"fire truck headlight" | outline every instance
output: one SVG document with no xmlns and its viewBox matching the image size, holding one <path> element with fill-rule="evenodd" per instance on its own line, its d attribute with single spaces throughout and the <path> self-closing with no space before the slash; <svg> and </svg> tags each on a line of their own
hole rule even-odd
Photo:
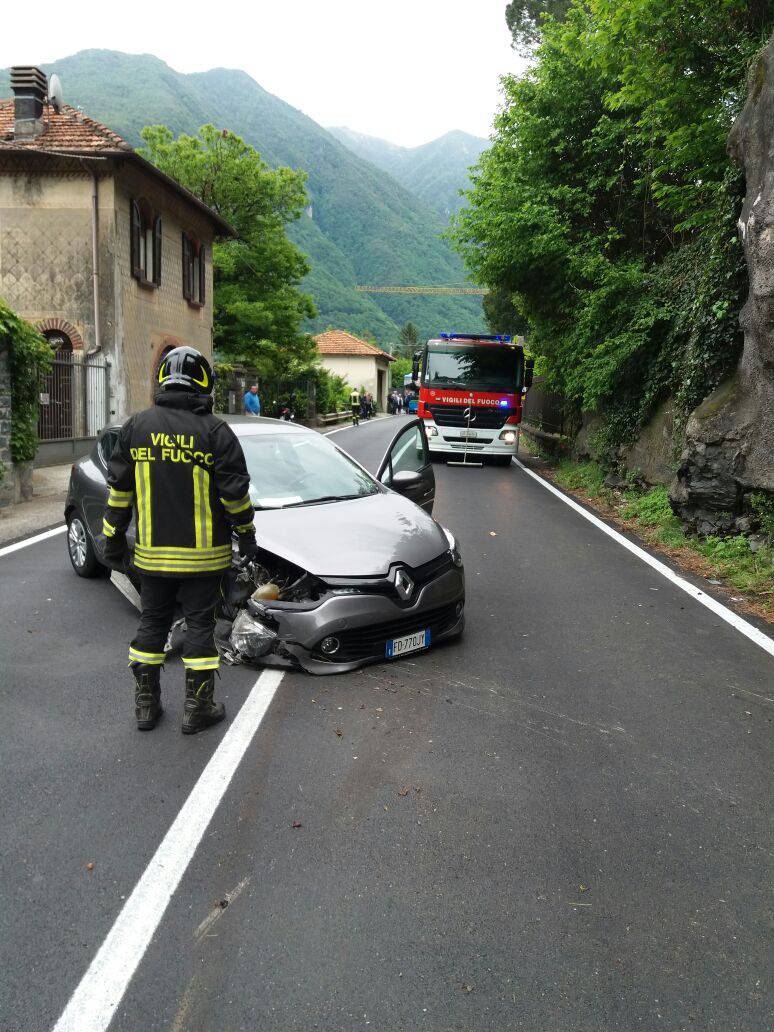
<svg viewBox="0 0 774 1032">
<path fill-rule="evenodd" d="M 428 438 L 433 438 L 438 436 L 438 431 L 436 427 L 432 425 L 426 427 L 426 433 Z"/>
<path fill-rule="evenodd" d="M 451 532 L 446 528 L 442 527 L 445 536 L 449 545 L 449 549 L 454 565 L 460 568 L 463 564 L 461 553 L 455 538 Z"/>
<path fill-rule="evenodd" d="M 501 432 L 498 439 L 507 444 L 515 444 L 517 434 L 515 430 L 511 429 L 506 429 Z"/>
</svg>

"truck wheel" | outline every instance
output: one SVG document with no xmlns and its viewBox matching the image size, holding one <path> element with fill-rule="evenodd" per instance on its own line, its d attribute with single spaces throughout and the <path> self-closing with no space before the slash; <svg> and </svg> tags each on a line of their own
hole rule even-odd
<svg viewBox="0 0 774 1032">
<path fill-rule="evenodd" d="M 511 465 L 512 456 L 508 455 L 498 455 L 494 456 L 490 456 L 489 461 L 493 466 L 508 467 Z"/>
</svg>

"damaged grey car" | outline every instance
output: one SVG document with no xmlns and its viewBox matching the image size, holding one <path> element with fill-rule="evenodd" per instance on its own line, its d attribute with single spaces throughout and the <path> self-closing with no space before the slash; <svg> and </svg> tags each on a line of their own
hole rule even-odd
<svg viewBox="0 0 774 1032">
<path fill-rule="evenodd" d="M 462 557 L 453 535 L 432 518 L 435 481 L 422 421 L 403 419 L 374 476 L 328 438 L 292 422 L 231 416 L 225 417 L 242 444 L 251 480 L 250 491 L 260 555 L 249 564 L 235 556 L 224 582 L 219 625 L 219 648 L 228 662 L 297 667 L 313 674 L 341 673 L 369 663 L 415 653 L 463 633 L 465 589 Z M 73 466 L 65 508 L 68 553 L 75 572 L 85 578 L 101 573 L 102 518 L 107 496 L 106 467 L 120 428 L 113 425 L 102 433 L 91 453 Z M 131 550 L 134 538 L 134 522 L 126 535 Z M 130 580 L 139 581 L 132 565 L 126 570 Z"/>
</svg>

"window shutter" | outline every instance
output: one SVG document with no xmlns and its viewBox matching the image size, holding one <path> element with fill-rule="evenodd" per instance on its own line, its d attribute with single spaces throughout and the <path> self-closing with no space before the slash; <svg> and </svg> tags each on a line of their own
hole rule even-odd
<svg viewBox="0 0 774 1032">
<path fill-rule="evenodd" d="M 141 217 L 139 207 L 135 200 L 130 200 L 130 255 L 131 273 L 133 277 L 142 278 L 142 271 L 140 267 L 140 249 Z"/>
<path fill-rule="evenodd" d="M 153 231 L 153 281 L 158 287 L 161 282 L 162 239 L 162 221 L 160 216 L 157 216 L 154 222 Z"/>
<path fill-rule="evenodd" d="M 191 277 L 190 245 L 186 234 L 183 231 L 182 236 L 182 286 L 184 298 L 191 300 L 191 287 L 190 283 Z"/>
<path fill-rule="evenodd" d="M 199 252 L 199 282 L 198 286 L 199 292 L 199 296 L 198 300 L 203 305 L 205 301 L 206 281 L 206 261 L 205 263 L 206 251 L 205 246 L 201 244 Z"/>
</svg>

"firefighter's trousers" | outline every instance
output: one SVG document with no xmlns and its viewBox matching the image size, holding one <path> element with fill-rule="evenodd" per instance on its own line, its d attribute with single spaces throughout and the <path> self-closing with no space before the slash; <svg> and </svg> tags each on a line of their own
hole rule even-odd
<svg viewBox="0 0 774 1032">
<path fill-rule="evenodd" d="M 214 639 L 216 605 L 220 597 L 222 574 L 204 577 L 163 577 L 141 574 L 141 616 L 138 631 L 129 648 L 129 663 L 160 667 L 165 661 L 164 647 L 174 618 L 176 601 L 180 602 L 187 627 L 183 649 L 183 663 L 188 670 L 210 670 L 219 668 L 219 658 Z"/>
</svg>

